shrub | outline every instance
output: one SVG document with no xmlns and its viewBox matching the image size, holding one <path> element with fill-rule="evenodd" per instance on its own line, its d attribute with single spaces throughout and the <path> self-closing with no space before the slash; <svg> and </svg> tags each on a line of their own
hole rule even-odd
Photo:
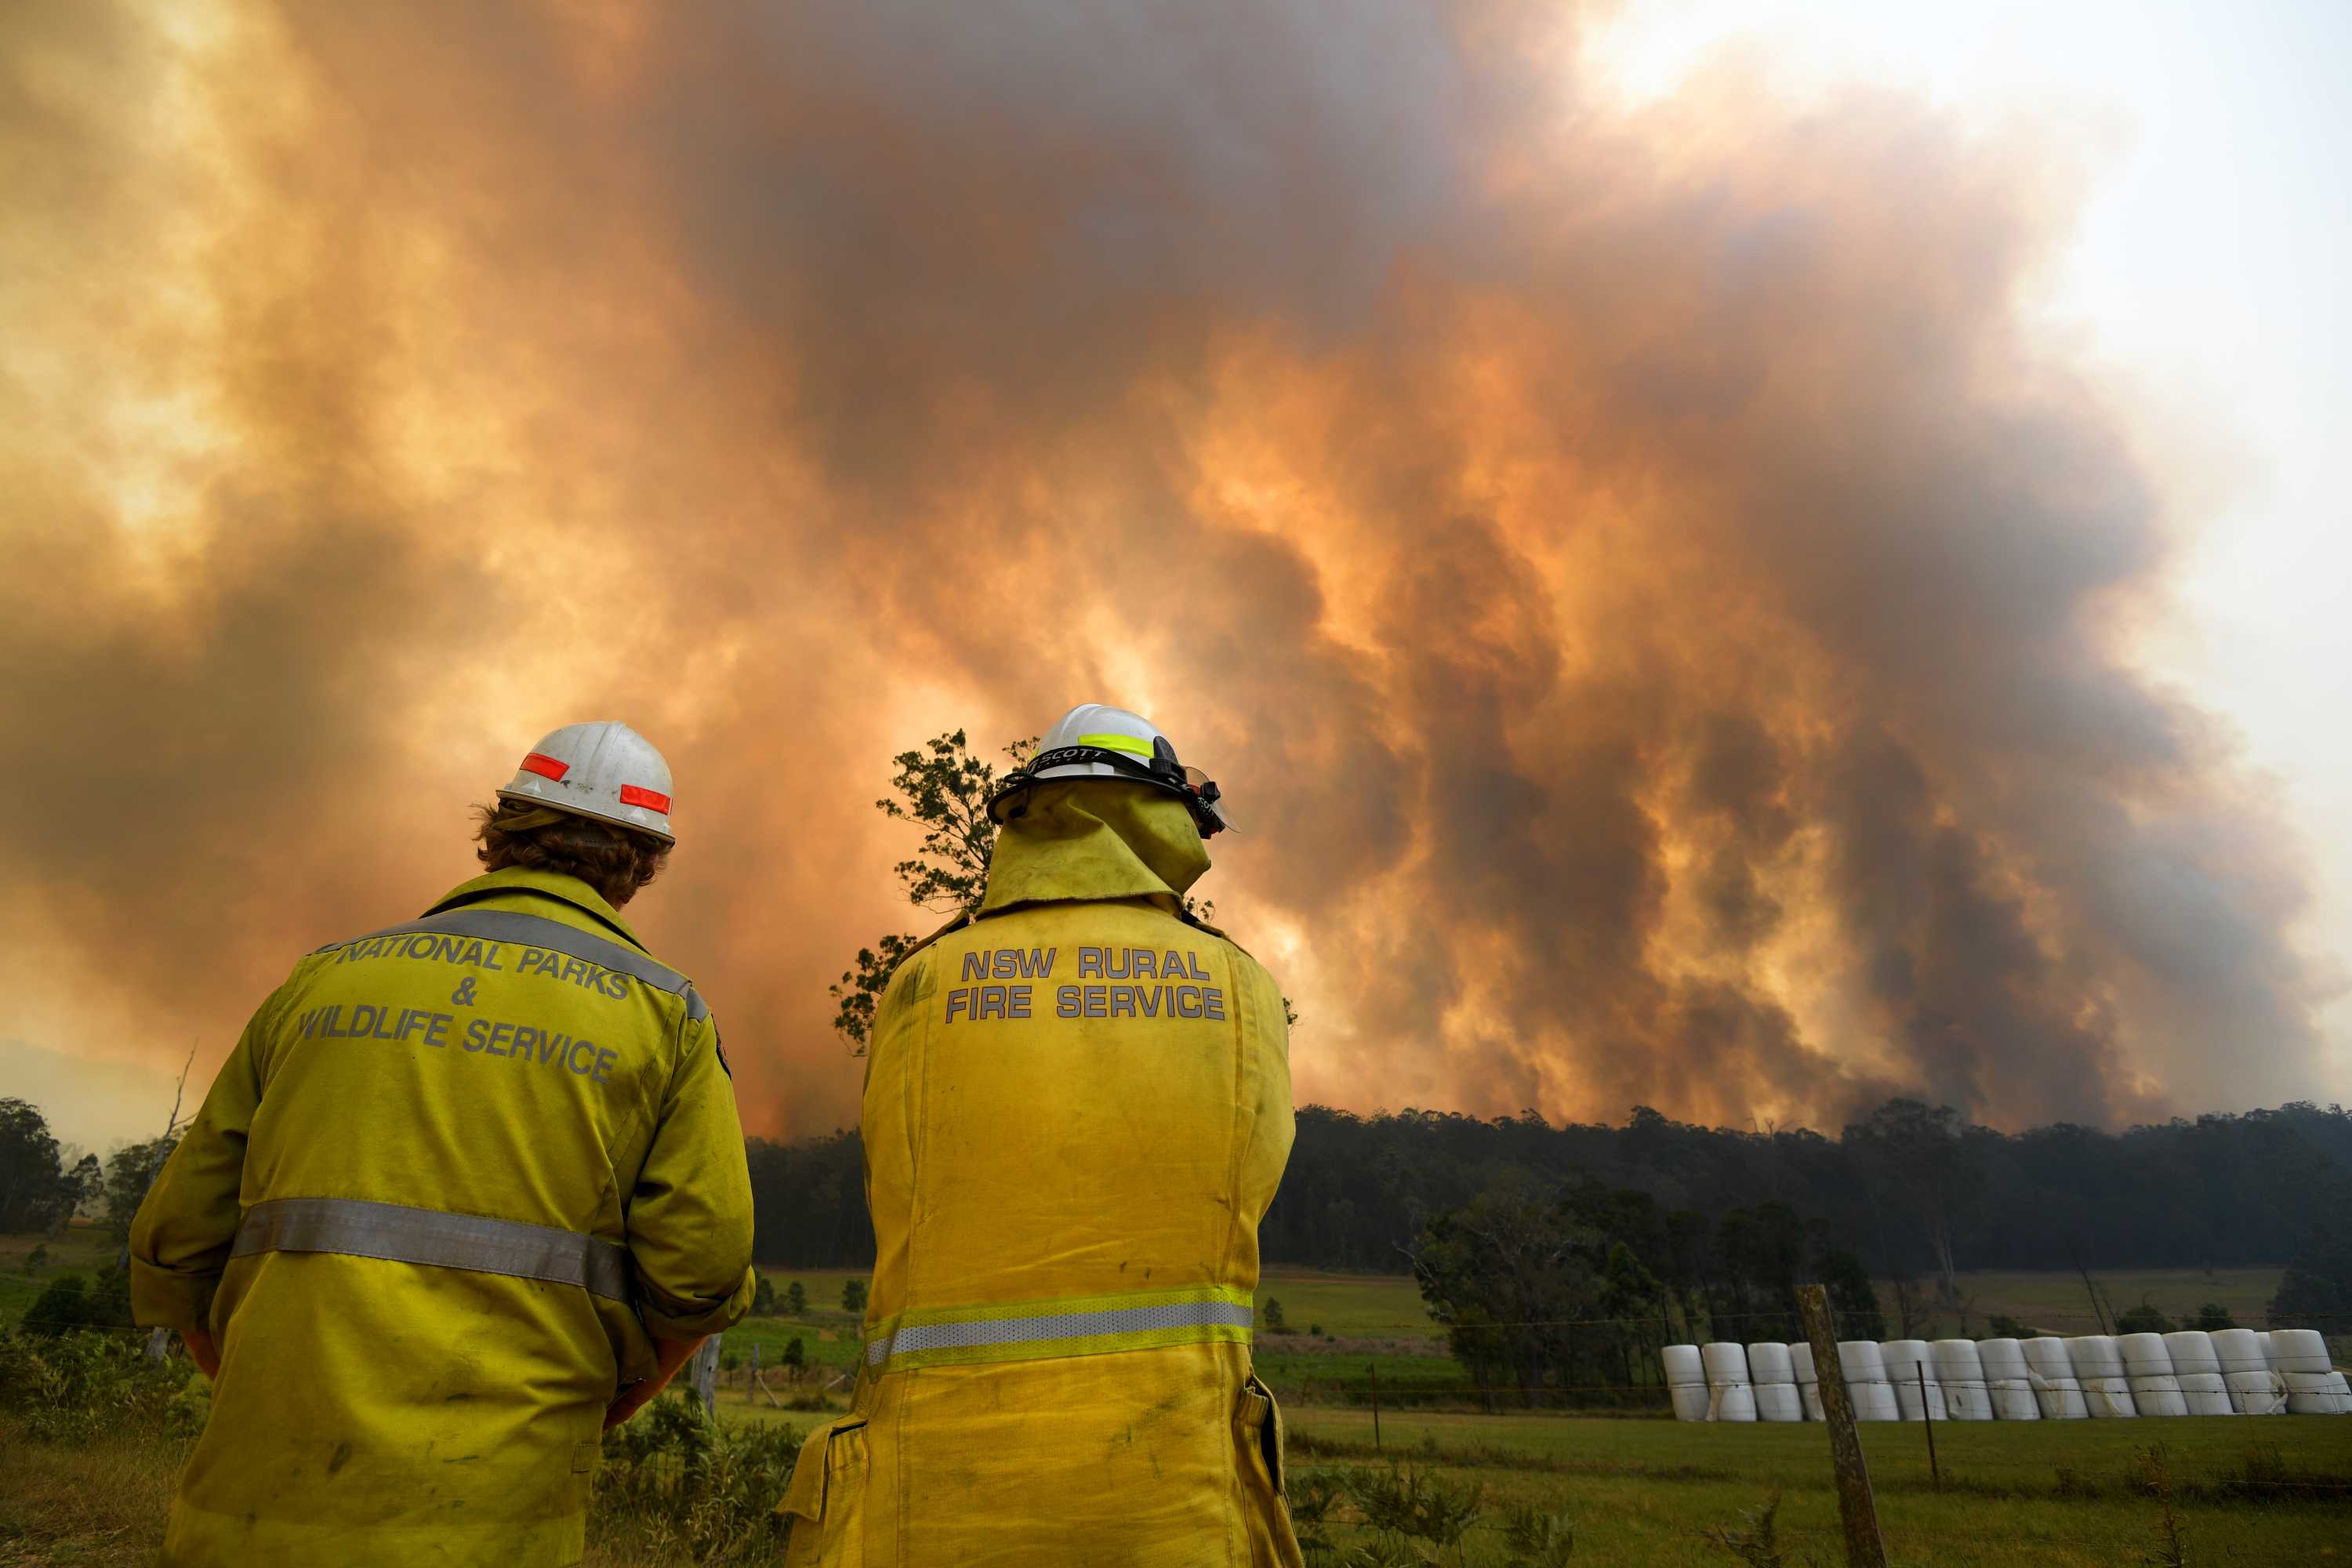
<svg viewBox="0 0 2352 1568">
<path fill-rule="evenodd" d="M 1991 1336 L 2021 1339 L 2038 1337 L 2038 1331 L 2006 1314 L 1992 1314 L 1988 1321 Z"/>
<path fill-rule="evenodd" d="M 854 1278 L 845 1281 L 842 1299 L 843 1310 L 856 1314 L 863 1314 L 867 1301 L 867 1283 L 865 1279 Z"/>
<path fill-rule="evenodd" d="M 173 1356 L 150 1362 L 137 1338 L 110 1333 L 81 1331 L 47 1333 L 0 1332 L 0 1407 L 20 1415 L 28 1435 L 42 1441 L 78 1445 L 125 1434 L 162 1434 L 199 1429 L 209 1405 L 179 1398 L 191 1380 L 202 1385 L 187 1361 Z"/>
<path fill-rule="evenodd" d="M 773 1561 L 781 1557 L 789 1521 L 772 1513 L 789 1480 L 802 1435 L 788 1424 L 721 1427 L 690 1396 L 676 1390 L 656 1400 L 634 1420 L 606 1435 L 604 1445 L 604 1471 L 596 1483 L 591 1523 L 597 1535 L 635 1534 L 651 1536 L 670 1552 L 681 1551 L 696 1563 Z"/>
<path fill-rule="evenodd" d="M 1441 1552 L 1455 1547 L 1484 1510 L 1484 1487 L 1475 1481 L 1451 1485 L 1441 1477 L 1403 1466 L 1360 1468 L 1349 1474 L 1348 1492 L 1367 1525 L 1380 1535 L 1407 1541 L 1426 1541 Z"/>
<path fill-rule="evenodd" d="M 750 1313 L 752 1317 L 769 1317 L 776 1314 L 776 1297 L 772 1282 L 763 1274 L 756 1277 L 755 1291 Z"/>
<path fill-rule="evenodd" d="M 22 1321 L 26 1332 L 47 1336 L 58 1336 L 87 1324 L 87 1281 L 79 1275 L 67 1275 L 52 1280 L 26 1311 Z"/>
<path fill-rule="evenodd" d="M 805 1352 L 803 1339 L 793 1335 L 785 1344 L 782 1353 L 782 1364 L 786 1367 L 797 1371 L 805 1365 Z"/>
<path fill-rule="evenodd" d="M 1279 1299 L 1268 1296 L 1259 1315 L 1260 1325 L 1268 1332 L 1287 1332 L 1287 1326 Z"/>
<path fill-rule="evenodd" d="M 807 1310 L 807 1298 L 805 1289 L 800 1280 L 795 1279 L 789 1283 L 784 1299 L 786 1314 L 793 1316 L 805 1315 Z"/>
<path fill-rule="evenodd" d="M 1504 1531 L 1506 1543 L 1510 1554 L 1510 1568 L 1562 1568 L 1573 1553 L 1573 1535 L 1564 1516 L 1529 1506 L 1514 1507 L 1506 1517 Z"/>
<path fill-rule="evenodd" d="M 109 1265 L 89 1280 L 78 1274 L 62 1276 L 51 1281 L 25 1314 L 21 1326 L 26 1332 L 55 1336 L 84 1329 L 133 1327 L 127 1274 Z"/>
<path fill-rule="evenodd" d="M 2160 1333 L 2171 1331 L 2175 1325 L 2161 1311 L 2149 1302 L 2143 1300 L 2141 1304 L 2117 1314 L 2114 1329 L 2117 1334 L 2146 1332 Z"/>
<path fill-rule="evenodd" d="M 1760 1510 L 1742 1511 L 1742 1527 L 1716 1526 L 1702 1531 L 1703 1538 L 1724 1552 L 1754 1568 L 1781 1568 L 1786 1562 L 1777 1540 L 1777 1515 L 1781 1500 L 1780 1494 L 1774 1492 Z"/>
<path fill-rule="evenodd" d="M 2193 1325 L 2196 1329 L 2210 1332 L 2225 1331 L 2238 1327 L 2232 1315 L 2226 1308 L 2217 1303 L 2208 1302 L 2200 1308 Z"/>
</svg>

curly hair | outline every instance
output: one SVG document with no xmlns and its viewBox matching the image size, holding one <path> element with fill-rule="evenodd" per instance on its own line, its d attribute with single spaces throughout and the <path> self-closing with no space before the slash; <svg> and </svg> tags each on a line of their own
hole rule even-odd
<svg viewBox="0 0 2352 1568">
<path fill-rule="evenodd" d="M 587 883 L 615 909 L 625 905 L 664 869 L 673 847 L 651 836 L 569 814 L 551 823 L 513 833 L 494 826 L 500 808 L 496 803 L 476 806 L 478 857 L 486 868 L 492 871 L 516 867 L 571 875 Z"/>
</svg>

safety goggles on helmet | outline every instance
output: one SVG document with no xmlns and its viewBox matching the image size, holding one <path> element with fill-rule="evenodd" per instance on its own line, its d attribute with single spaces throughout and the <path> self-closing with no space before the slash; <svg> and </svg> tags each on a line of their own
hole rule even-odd
<svg viewBox="0 0 2352 1568">
<path fill-rule="evenodd" d="M 1011 772 L 987 802 L 991 816 L 1001 821 L 1016 810 L 1012 798 L 1037 784 L 1057 781 L 1045 775 L 1051 770 L 1089 765 L 1107 766 L 1121 777 L 1153 785 L 1185 802 L 1203 839 L 1234 826 L 1223 807 L 1220 787 L 1201 770 L 1181 764 L 1166 736 L 1153 736 L 1147 754 L 1141 739 L 1118 734 L 1091 734 L 1079 737 L 1076 742 L 1040 752 L 1024 767 Z"/>
</svg>

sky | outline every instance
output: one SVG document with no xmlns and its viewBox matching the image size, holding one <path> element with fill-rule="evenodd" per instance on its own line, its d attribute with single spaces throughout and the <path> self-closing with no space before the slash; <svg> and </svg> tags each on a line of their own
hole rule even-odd
<svg viewBox="0 0 2352 1568">
<path fill-rule="evenodd" d="M 1860 81 L 1898 89 L 1983 132 L 2025 122 L 2088 166 L 2069 235 L 2022 305 L 2038 333 L 2070 349 L 2116 392 L 2147 404 L 2152 439 L 2186 442 L 2211 469 L 2173 524 L 2178 557 L 2130 647 L 2135 659 L 2240 729 L 2248 763 L 2272 776 L 2314 868 L 2315 898 L 2306 945 L 2342 963 L 2352 948 L 2351 743 L 2325 716 L 2352 706 L 2352 623 L 2339 612 L 2352 560 L 2345 542 L 2352 508 L 2335 469 L 2352 408 L 2352 312 L 2337 282 L 2352 264 L 2352 199 L 2332 151 L 2352 139 L 2352 106 L 2339 88 L 2352 58 L 2352 10 L 2323 3 L 2236 5 L 2193 0 L 2067 0 L 2067 4 L 1892 6 L 1828 0 L 1664 0 L 1632 6 L 1597 32 L 1592 47 L 1625 100 L 1653 101 L 1727 63 L 1766 77 L 1783 100 L 1822 107 Z M 2352 1009 L 2340 994 L 2328 1009 L 2332 1084 L 2352 1073 Z"/>
<path fill-rule="evenodd" d="M 148 1135 L 192 1050 L 200 1085 L 301 952 L 415 911 L 468 873 L 466 814 L 556 724 L 622 716 L 669 753 L 681 849 L 630 915 L 718 1007 L 751 1130 L 795 1136 L 854 1121 L 859 1068 L 830 1032 L 826 985 L 863 942 L 937 922 L 892 900 L 908 833 L 873 811 L 895 752 L 956 726 L 993 746 L 1091 700 L 1149 712 L 1222 782 L 1244 823 L 1201 890 L 1294 997 L 1301 1100 L 1619 1121 L 1636 1103 L 1712 1123 L 1834 1126 L 1887 1093 L 1920 1093 L 1996 1125 L 2127 1121 L 2337 1095 L 2352 1043 L 2352 752 L 2326 720 L 2344 709 L 2342 272 L 2345 21 L 2326 7 L 2003 6 L 1364 5 L 866 7 L 115 5 L 32 2 L 0 20 L 0 157 L 19 216 L 0 236 L 0 700 L 16 798 L 0 828 L 0 1091 L 37 1098 L 77 1143 Z"/>
</svg>

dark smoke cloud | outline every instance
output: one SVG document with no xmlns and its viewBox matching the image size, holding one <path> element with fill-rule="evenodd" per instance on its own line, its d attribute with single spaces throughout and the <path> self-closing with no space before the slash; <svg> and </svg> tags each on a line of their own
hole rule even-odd
<svg viewBox="0 0 2352 1568">
<path fill-rule="evenodd" d="M 2011 297 L 2063 232 L 2070 196 L 2041 147 L 1970 142 L 1911 104 L 1871 96 L 1800 116 L 1727 79 L 1633 116 L 1583 91 L 1572 35 L 1508 5 L 667 6 L 587 0 L 541 7 L 238 7 L 158 19 L 90 5 L 21 5 L 6 20 L 0 155 L 13 178 L 0 447 L 12 572 L 0 584 L 0 701 L 20 804 L 5 814 L 7 1033 L 100 1056 L 220 1050 L 296 953 L 414 909 L 467 871 L 462 816 L 541 730 L 585 715 L 626 715 L 672 753 L 685 847 L 640 921 L 720 1003 L 750 1117 L 763 1131 L 813 1131 L 853 1117 L 856 1074 L 826 1033 L 824 986 L 861 941 L 927 917 L 893 907 L 886 871 L 906 843 L 869 809 L 893 752 L 950 726 L 1011 739 L 1082 698 L 1140 706 L 1218 771 L 1247 825 L 1204 889 L 1298 1000 L 1301 1093 L 1344 1103 L 1834 1122 L 1887 1091 L 1923 1091 L 2002 1123 L 2275 1100 L 2313 1086 L 2315 986 L 2283 934 L 2305 898 L 2291 850 L 2210 721 L 2139 678 L 2102 630 L 2159 584 L 2164 493 L 2100 398 L 2020 334 Z"/>
</svg>

